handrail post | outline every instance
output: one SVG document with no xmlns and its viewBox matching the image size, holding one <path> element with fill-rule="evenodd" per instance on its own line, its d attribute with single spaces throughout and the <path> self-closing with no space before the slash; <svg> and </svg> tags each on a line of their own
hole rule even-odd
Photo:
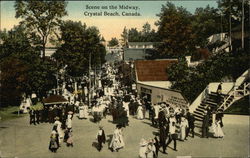
<svg viewBox="0 0 250 158">
<path fill-rule="evenodd" d="M 246 93 L 246 88 L 247 84 L 245 83 L 244 82 L 243 90 L 243 94 L 245 97 Z"/>
</svg>

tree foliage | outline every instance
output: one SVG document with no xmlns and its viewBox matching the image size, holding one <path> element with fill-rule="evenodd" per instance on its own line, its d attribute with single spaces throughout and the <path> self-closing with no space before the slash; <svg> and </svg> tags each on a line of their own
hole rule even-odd
<svg viewBox="0 0 250 158">
<path fill-rule="evenodd" d="M 193 29 L 196 36 L 195 41 L 196 39 L 196 45 L 203 47 L 205 47 L 207 44 L 207 40 L 209 36 L 223 32 L 224 29 L 225 31 L 225 23 L 226 19 L 222 18 L 218 11 L 218 9 L 213 8 L 208 5 L 204 8 L 196 8 L 196 10 L 193 17 L 192 24 Z"/>
<path fill-rule="evenodd" d="M 99 31 L 96 27 L 88 27 L 80 22 L 68 21 L 62 22 L 62 25 L 60 26 L 61 34 L 61 40 L 63 44 L 59 47 L 53 56 L 56 59 L 60 66 L 67 66 L 66 71 L 69 75 L 74 76 L 82 76 L 83 74 L 88 72 L 90 54 L 91 56 L 91 65 L 94 67 L 100 67 L 105 61 L 105 53 L 106 55 L 105 47 L 101 43 L 101 39 Z"/>
<path fill-rule="evenodd" d="M 56 70 L 53 62 L 45 59 L 44 62 L 40 57 L 40 49 L 32 46 L 29 41 L 28 34 L 22 26 L 17 26 L 8 32 L 6 37 L 3 41 L 3 43 L 1 46 L 0 56 L 1 74 L 1 104 L 8 105 L 17 105 L 20 100 L 22 94 L 30 95 L 34 92 L 41 98 L 45 96 L 45 92 L 53 88 L 56 82 L 54 74 Z M 10 90 L 13 91 L 13 95 L 11 94 Z"/>
<path fill-rule="evenodd" d="M 228 19 L 226 21 L 227 25 L 229 25 L 229 19 L 231 13 L 231 16 L 232 28 L 237 27 L 235 26 L 241 25 L 242 19 L 242 5 L 243 0 L 239 1 L 240 0 L 222 0 L 218 1 L 218 6 L 221 12 L 224 19 Z M 244 21 L 246 29 L 247 29 L 250 27 L 249 18 L 249 9 L 250 5 L 248 0 L 244 0 Z M 229 29 L 228 30 L 229 32 Z"/>
<path fill-rule="evenodd" d="M 119 43 L 118 39 L 114 38 L 112 38 L 108 43 L 108 44 L 109 47 L 113 47 L 119 45 Z"/>
<path fill-rule="evenodd" d="M 20 18 L 22 19 L 21 24 L 25 25 L 30 34 L 34 34 L 38 36 L 39 36 L 40 42 L 39 42 L 43 52 L 43 57 L 45 57 L 45 47 L 48 41 L 50 35 L 54 32 L 55 32 L 58 25 L 61 21 L 61 18 L 66 15 L 67 15 L 66 8 L 66 2 L 62 1 L 44 1 L 46 0 L 39 1 L 33 0 L 25 1 L 19 0 L 15 2 L 16 18 Z"/>
<path fill-rule="evenodd" d="M 174 57 L 182 55 L 191 54 L 191 53 L 195 48 L 194 39 L 195 41 L 195 35 L 192 28 L 191 21 L 191 14 L 187 10 L 182 7 L 177 7 L 172 3 L 169 2 L 165 5 L 163 5 L 160 14 L 158 14 L 159 18 L 159 20 L 155 23 L 160 27 L 158 28 L 162 43 L 157 48 L 161 56 L 170 56 Z"/>
<path fill-rule="evenodd" d="M 121 44 L 123 47 L 127 47 L 128 45 L 128 31 L 125 26 L 121 35 Z"/>
<path fill-rule="evenodd" d="M 153 29 L 151 29 L 151 25 L 147 22 L 142 26 L 142 31 L 138 31 L 137 28 L 132 28 L 128 30 L 128 41 L 131 42 L 157 42 L 159 41 L 159 37 L 157 32 Z"/>
<path fill-rule="evenodd" d="M 240 52 L 235 53 L 228 53 L 220 54 L 211 57 L 203 63 L 194 68 L 187 67 L 186 63 L 183 59 L 179 61 L 177 65 L 172 65 L 168 71 L 169 79 L 173 82 L 172 88 L 175 89 L 180 90 L 185 97 L 192 102 L 204 89 L 210 82 L 219 82 L 226 79 L 230 79 L 232 81 L 236 80 L 241 74 L 249 68 L 249 63 L 250 57 L 248 52 L 244 51 Z"/>
</svg>

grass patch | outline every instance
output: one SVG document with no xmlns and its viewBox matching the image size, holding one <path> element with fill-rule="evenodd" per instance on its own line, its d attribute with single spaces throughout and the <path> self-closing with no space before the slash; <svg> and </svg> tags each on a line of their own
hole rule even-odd
<svg viewBox="0 0 250 158">
<path fill-rule="evenodd" d="M 234 103 L 226 110 L 225 111 L 224 113 L 226 114 L 230 114 L 245 115 L 250 115 L 250 111 L 248 110 L 250 110 L 249 101 L 250 97 L 249 99 L 250 96 L 248 95 L 244 97 Z"/>
<path fill-rule="evenodd" d="M 43 108 L 43 104 L 41 102 L 37 102 L 36 104 L 31 106 L 30 109 L 37 110 L 42 110 Z"/>
<path fill-rule="evenodd" d="M 11 119 L 19 118 L 28 115 L 26 114 L 19 114 L 19 117 L 18 114 L 19 106 L 12 106 L 8 107 L 0 108 L 0 117 L 1 117 L 0 121 L 3 121 Z"/>
</svg>

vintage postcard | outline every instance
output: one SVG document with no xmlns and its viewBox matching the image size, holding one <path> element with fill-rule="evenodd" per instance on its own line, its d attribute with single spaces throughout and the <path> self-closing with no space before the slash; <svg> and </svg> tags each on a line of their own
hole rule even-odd
<svg viewBox="0 0 250 158">
<path fill-rule="evenodd" d="M 34 0 L 18 0 L 16 1 L 0 1 L 0 158 L 225 158 L 249 158 L 249 98 L 250 90 L 249 11 L 250 4 L 248 0 L 142 0 L 124 1 L 118 0 L 56 1 Z"/>
</svg>

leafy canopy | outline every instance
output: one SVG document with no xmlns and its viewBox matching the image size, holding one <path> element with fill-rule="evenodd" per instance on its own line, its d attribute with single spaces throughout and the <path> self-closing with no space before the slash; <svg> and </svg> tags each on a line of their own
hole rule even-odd
<svg viewBox="0 0 250 158">
<path fill-rule="evenodd" d="M 39 42 L 43 52 L 43 57 L 45 57 L 45 47 L 48 41 L 49 36 L 54 32 L 55 32 L 57 27 L 60 23 L 63 16 L 67 15 L 66 8 L 66 2 L 62 1 L 52 1 L 40 0 L 42 1 L 32 0 L 27 1 L 17 0 L 15 4 L 16 15 L 15 16 L 16 18 L 20 18 L 22 19 L 21 24 L 25 26 L 29 32 L 31 34 L 35 34 L 40 37 L 39 38 L 40 42 Z"/>
</svg>

